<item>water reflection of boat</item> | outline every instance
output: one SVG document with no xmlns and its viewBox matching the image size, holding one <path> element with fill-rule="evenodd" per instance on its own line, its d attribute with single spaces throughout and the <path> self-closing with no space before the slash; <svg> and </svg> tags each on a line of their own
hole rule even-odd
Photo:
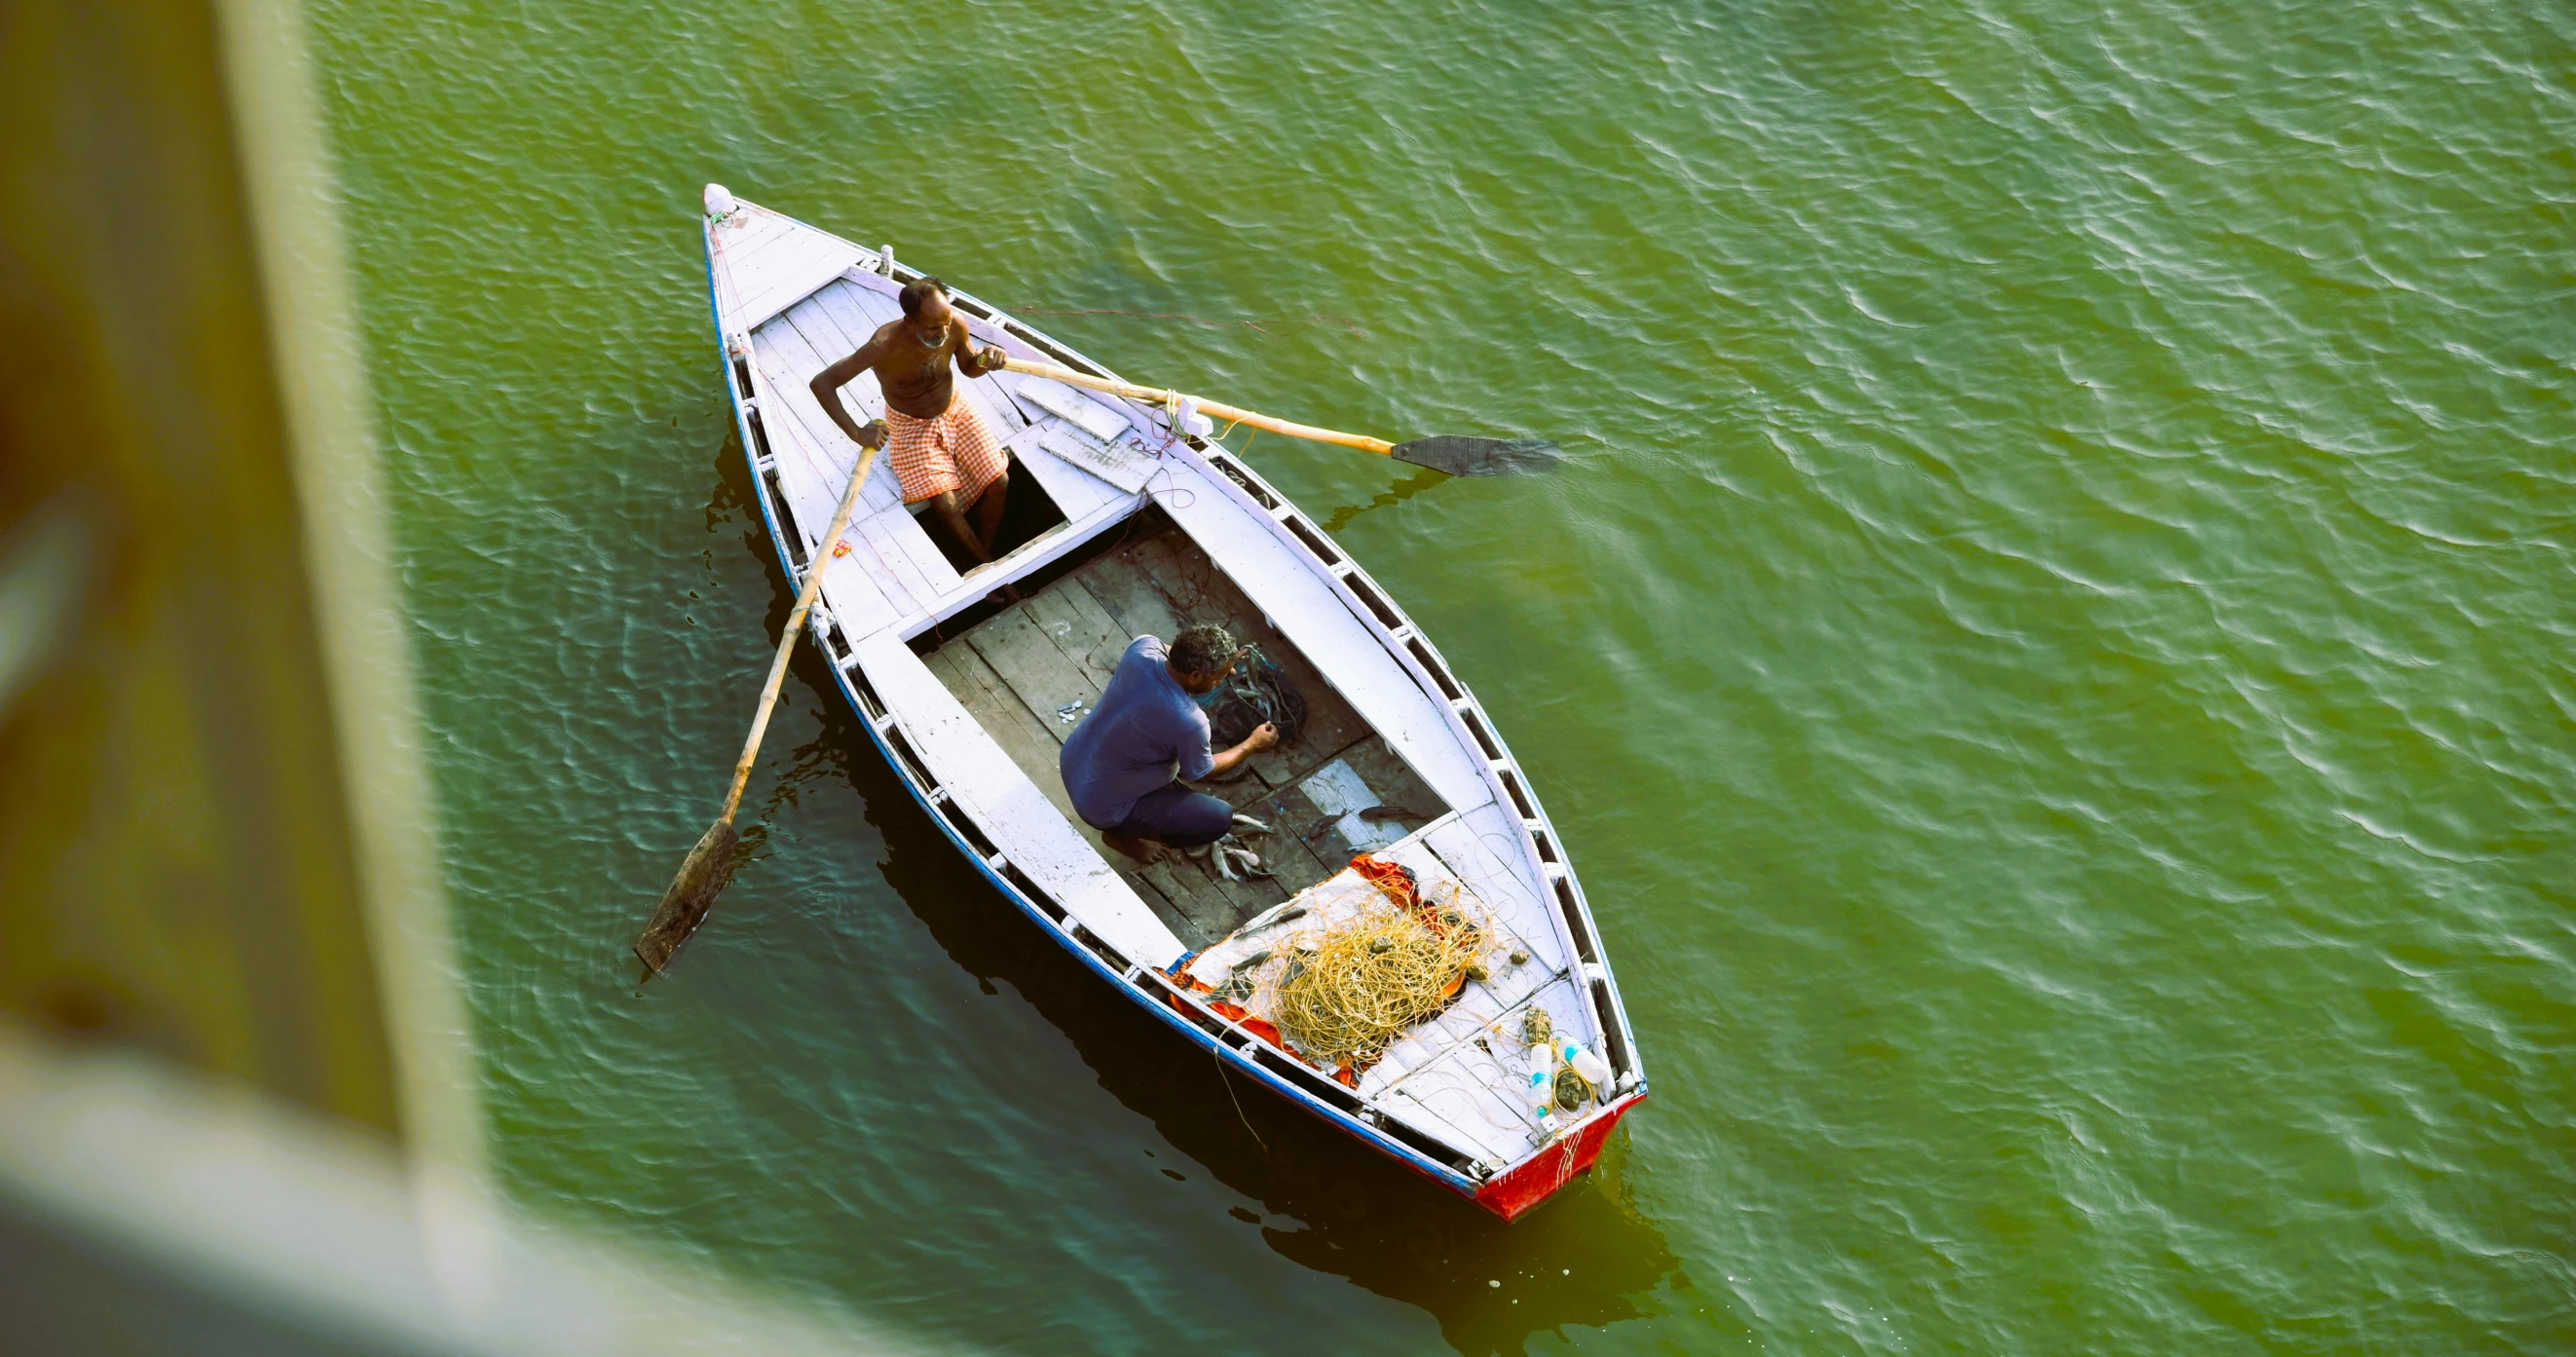
<svg viewBox="0 0 2576 1357">
<path fill-rule="evenodd" d="M 838 684 L 905 785 L 981 872 L 1075 957 L 1193 1042 L 1350 1135 L 1508 1220 L 1589 1168 L 1618 1117 L 1646 1095 L 1642 1071 L 1598 935 L 1554 831 L 1481 707 L 1392 600 L 1306 517 L 1222 446 L 1174 431 L 1168 413 L 1013 372 L 958 383 L 1011 452 L 1013 507 L 992 563 L 963 570 L 905 506 L 881 463 L 835 553 L 818 542 L 860 451 L 820 412 L 807 381 L 898 313 L 894 292 L 915 274 L 892 258 L 712 190 L 704 239 L 728 386 L 771 536 L 792 578 L 820 555 L 827 571 L 813 626 Z M 1235 873 L 1220 854 L 1140 865 L 1111 851 L 1072 813 L 1056 770 L 1057 752 L 1132 637 L 1214 620 L 1254 644 L 1306 706 L 1298 731 L 1233 782 L 1208 787 L 1275 831 L 1253 842 L 1269 878 Z M 1328 929 L 1370 885 L 1353 858 L 1401 866 L 1426 906 L 1452 905 L 1478 921 L 1481 959 L 1444 1007 L 1368 1058 L 1327 1068 L 1259 1012 L 1262 996 L 1227 984 L 1236 963 Z M 1611 1073 L 1587 1098 L 1574 1080 L 1548 1115 L 1534 1105 L 1523 1025 L 1537 1011 L 1561 1040 L 1597 1052 Z M 1110 374 L 1071 349 L 961 291 L 953 299 L 979 341 L 1097 376 Z M 1246 937 L 1260 915 L 1293 898 L 1311 906 L 1305 918 Z M 865 375 L 842 393 L 868 417 L 881 403 Z"/>
</svg>

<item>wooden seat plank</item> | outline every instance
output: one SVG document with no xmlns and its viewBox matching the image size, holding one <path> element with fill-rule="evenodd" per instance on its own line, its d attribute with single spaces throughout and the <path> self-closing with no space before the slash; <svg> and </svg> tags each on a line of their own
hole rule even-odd
<svg viewBox="0 0 2576 1357">
<path fill-rule="evenodd" d="M 872 685 L 899 721 L 918 757 L 1005 857 L 1094 934 L 1134 962 L 1151 966 L 1167 965 L 1184 950 L 1173 933 L 1046 798 L 1035 783 L 918 656 L 893 632 L 882 632 L 856 644 L 857 657 Z"/>
<path fill-rule="evenodd" d="M 880 563 L 889 599 L 895 599 L 897 590 L 909 598 L 913 615 L 934 612 L 942 591 L 935 580 L 928 578 L 900 535 L 908 528 L 914 536 L 920 535 L 919 526 L 903 514 L 890 512 L 873 515 L 855 524 L 850 534 L 852 541 L 870 551 Z"/>
<path fill-rule="evenodd" d="M 1172 517 L 1259 609 L 1316 665 L 1324 678 L 1448 806 L 1478 804 L 1490 798 L 1480 764 L 1461 747 L 1444 712 L 1394 659 L 1373 626 L 1363 624 L 1309 567 L 1270 534 L 1272 530 L 1193 470 L 1175 493 L 1155 497 Z"/>
<path fill-rule="evenodd" d="M 878 576 L 856 550 L 848 556 L 829 559 L 822 588 L 823 601 L 841 627 L 845 637 L 853 641 L 903 621 L 906 609 L 898 606 L 881 586 Z"/>
</svg>

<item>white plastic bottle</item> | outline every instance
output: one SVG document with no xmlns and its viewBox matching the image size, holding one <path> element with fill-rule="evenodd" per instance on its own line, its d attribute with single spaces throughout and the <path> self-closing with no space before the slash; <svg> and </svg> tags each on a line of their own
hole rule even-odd
<svg viewBox="0 0 2576 1357">
<path fill-rule="evenodd" d="M 1607 1094 L 1612 1077 L 1612 1071 L 1605 1061 L 1582 1044 L 1569 1038 L 1560 1038 L 1556 1043 L 1556 1053 L 1578 1074 L 1598 1091 Z"/>
<path fill-rule="evenodd" d="M 1557 1059 L 1557 1044 L 1554 1038 L 1552 1021 L 1544 1009 L 1533 1006 L 1523 1014 L 1521 1035 L 1526 1048 L 1529 1089 L 1537 1136 L 1542 1140 L 1552 1135 L 1555 1127 L 1554 1072 Z"/>
<path fill-rule="evenodd" d="M 1552 1039 L 1543 1037 L 1528 1047 L 1529 1088 L 1532 1109 L 1540 1134 L 1547 1134 L 1555 1125 L 1554 1068 L 1557 1057 L 1556 1047 Z"/>
</svg>

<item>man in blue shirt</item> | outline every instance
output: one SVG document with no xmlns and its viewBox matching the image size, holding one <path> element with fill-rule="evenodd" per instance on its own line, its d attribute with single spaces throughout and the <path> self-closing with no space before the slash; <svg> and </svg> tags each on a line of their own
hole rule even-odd
<svg viewBox="0 0 2576 1357">
<path fill-rule="evenodd" d="M 1246 653 L 1222 627 L 1197 624 L 1182 630 L 1168 646 L 1153 636 L 1140 636 L 1128 647 L 1097 704 L 1067 740 L 1060 757 L 1060 772 L 1077 813 L 1119 852 L 1147 863 L 1156 859 L 1158 843 L 1186 849 L 1216 842 L 1231 828 L 1232 808 L 1216 797 L 1192 791 L 1174 778 L 1196 780 L 1228 774 L 1251 754 L 1273 747 L 1279 738 L 1275 726 L 1265 722 L 1227 752 L 1212 753 L 1208 718 L 1194 699 L 1220 685 Z"/>
</svg>

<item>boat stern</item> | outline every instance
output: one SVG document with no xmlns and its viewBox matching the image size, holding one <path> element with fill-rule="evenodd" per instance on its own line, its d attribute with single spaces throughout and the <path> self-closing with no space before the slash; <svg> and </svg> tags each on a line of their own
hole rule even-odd
<svg viewBox="0 0 2576 1357">
<path fill-rule="evenodd" d="M 1477 1204 L 1508 1222 L 1514 1221 L 1594 1166 L 1610 1134 L 1626 1111 L 1646 1097 L 1642 1088 L 1617 1100 L 1567 1135 L 1485 1183 L 1473 1196 Z"/>
</svg>

